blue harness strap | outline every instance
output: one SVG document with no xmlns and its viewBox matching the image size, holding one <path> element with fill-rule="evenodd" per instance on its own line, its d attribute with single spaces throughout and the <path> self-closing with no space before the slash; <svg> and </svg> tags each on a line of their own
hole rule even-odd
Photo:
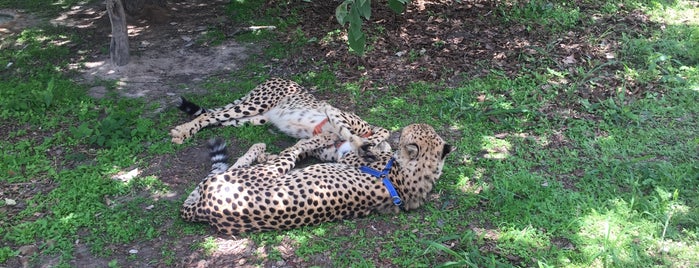
<svg viewBox="0 0 699 268">
<path fill-rule="evenodd" d="M 391 158 L 388 162 L 385 168 L 381 171 L 376 170 L 371 168 L 367 166 L 361 166 L 360 169 L 362 172 L 367 173 L 375 177 L 382 179 L 383 183 L 390 195 L 394 204 L 404 211 L 404 205 L 402 200 L 399 196 L 393 185 L 390 181 L 388 177 L 389 172 L 392 167 L 395 158 Z"/>
</svg>

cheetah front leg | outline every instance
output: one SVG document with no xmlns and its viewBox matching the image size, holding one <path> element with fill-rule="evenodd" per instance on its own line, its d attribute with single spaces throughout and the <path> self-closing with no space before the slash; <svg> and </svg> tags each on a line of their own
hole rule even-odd
<svg viewBox="0 0 699 268">
<path fill-rule="evenodd" d="M 390 134 L 389 130 L 379 127 L 373 126 L 372 129 L 372 133 L 369 137 L 365 138 L 371 143 L 375 145 L 385 141 L 389 138 Z"/>
<path fill-rule="evenodd" d="M 247 167 L 251 165 L 259 159 L 262 155 L 266 155 L 265 150 L 266 152 L 266 144 L 262 143 L 256 143 L 249 148 L 247 152 L 236 161 L 232 166 L 228 168 L 229 171 L 233 169 L 237 169 L 243 167 Z"/>
<path fill-rule="evenodd" d="M 346 115 L 342 116 L 342 111 L 329 105 L 325 105 L 322 109 L 328 118 L 328 122 L 329 128 L 324 130 L 336 134 L 339 138 L 339 140 L 345 142 L 340 143 L 334 148 L 327 149 L 315 153 L 327 158 L 327 152 L 330 151 L 335 150 L 335 156 L 331 156 L 330 158 L 335 161 L 339 159 L 348 152 L 353 152 L 369 161 L 374 158 L 374 155 L 368 150 L 374 145 L 379 143 L 382 135 L 388 136 L 388 132 L 387 130 L 374 133 L 372 129 L 366 129 L 367 132 L 370 132 L 372 139 L 358 136 L 357 134 L 366 134 L 364 133 L 353 133 L 352 128 L 357 132 L 357 127 L 349 125 Z M 357 120 L 360 120 L 357 116 Z"/>
<path fill-rule="evenodd" d="M 326 133 L 322 133 L 307 139 L 301 139 L 294 145 L 282 151 L 274 158 L 268 161 L 264 166 L 268 177 L 277 177 L 285 174 L 295 167 L 296 162 L 309 154 L 313 151 L 322 148 L 333 145 L 337 139 L 336 134 Z"/>
<path fill-rule="evenodd" d="M 374 146 L 386 140 L 390 136 L 390 132 L 386 129 L 379 127 L 372 126 L 371 131 L 371 135 L 365 136 L 360 137 L 351 133 L 350 130 L 350 126 L 343 122 L 335 122 L 341 130 L 339 135 L 343 138 L 347 136 L 350 137 L 346 140 L 351 142 L 352 148 L 360 148 L 368 144 Z"/>
</svg>

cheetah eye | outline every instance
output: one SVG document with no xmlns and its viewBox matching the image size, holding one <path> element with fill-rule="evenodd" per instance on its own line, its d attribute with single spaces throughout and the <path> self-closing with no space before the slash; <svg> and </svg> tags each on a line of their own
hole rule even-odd
<svg viewBox="0 0 699 268">
<path fill-rule="evenodd" d="M 406 150 L 408 154 L 411 159 L 415 159 L 419 154 L 419 146 L 415 143 L 412 143 L 408 144 L 404 147 Z"/>
</svg>

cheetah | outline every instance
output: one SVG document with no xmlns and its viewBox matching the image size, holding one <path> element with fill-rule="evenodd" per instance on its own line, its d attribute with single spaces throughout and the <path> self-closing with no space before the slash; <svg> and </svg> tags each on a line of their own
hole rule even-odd
<svg viewBox="0 0 699 268">
<path fill-rule="evenodd" d="M 226 159 L 220 156 L 222 146 L 212 146 L 212 158 L 215 168 L 186 199 L 180 211 L 183 220 L 193 222 L 207 222 L 219 232 L 228 235 L 276 230 L 284 230 L 333 221 L 363 217 L 375 212 L 382 213 L 395 213 L 417 209 L 426 201 L 428 194 L 441 174 L 445 159 L 454 149 L 441 138 L 430 125 L 415 124 L 405 127 L 401 132 L 395 152 L 377 152 L 374 161 L 369 161 L 352 151 L 337 162 L 315 164 L 302 168 L 294 169 L 299 155 L 334 143 L 336 138 L 330 132 L 299 140 L 295 145 L 285 149 L 274 159 L 261 164 L 252 164 L 259 155 L 264 154 L 264 144 L 256 144 L 231 167 L 217 165 Z"/>
<path fill-rule="evenodd" d="M 240 126 L 246 123 L 255 125 L 272 124 L 282 132 L 294 138 L 303 139 L 326 132 L 338 134 L 339 139 L 335 146 L 327 146 L 308 153 L 322 161 L 334 162 L 350 151 L 363 152 L 361 146 L 368 144 L 378 144 L 389 136 L 389 131 L 383 128 L 371 125 L 353 113 L 345 112 L 333 107 L 325 102 L 318 100 L 301 86 L 295 82 L 278 78 L 272 78 L 256 87 L 245 96 L 223 107 L 211 109 L 202 108 L 180 96 L 179 109 L 193 116 L 198 116 L 193 120 L 175 127 L 170 132 L 172 142 L 179 144 L 205 127 L 218 125 L 229 126 Z"/>
</svg>

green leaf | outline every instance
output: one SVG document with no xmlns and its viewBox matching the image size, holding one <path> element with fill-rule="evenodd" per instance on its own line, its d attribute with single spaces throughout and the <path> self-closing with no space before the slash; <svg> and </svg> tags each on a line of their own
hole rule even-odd
<svg viewBox="0 0 699 268">
<path fill-rule="evenodd" d="M 44 103 L 46 106 L 47 107 L 48 107 L 52 104 L 54 95 L 53 96 L 53 91 L 55 87 L 55 81 L 52 77 L 48 83 L 46 90 L 43 95 Z"/>
<path fill-rule="evenodd" d="M 362 20 L 360 19 L 356 19 L 358 20 L 350 20 L 350 25 L 348 30 L 348 34 L 351 35 L 357 36 L 362 33 Z"/>
<path fill-rule="evenodd" d="M 359 30 L 350 31 L 348 34 L 348 39 L 351 41 L 359 40 L 363 38 L 365 38 L 365 34 L 360 30 L 362 29 L 357 29 Z"/>
<path fill-rule="evenodd" d="M 355 7 L 353 5 L 352 10 L 356 8 L 360 15 L 368 20 L 370 19 L 371 15 L 371 5 L 370 0 L 358 0 L 358 2 Z"/>
<path fill-rule="evenodd" d="M 360 30 L 356 30 L 358 31 L 350 31 L 348 34 L 349 47 L 357 54 L 359 55 L 363 55 L 366 42 L 366 37 L 364 33 Z"/>
<path fill-rule="evenodd" d="M 88 123 L 83 123 L 78 127 L 70 127 L 70 129 L 69 129 L 71 133 L 76 139 L 80 139 L 91 136 L 93 132 L 94 131 L 90 128 Z"/>
<path fill-rule="evenodd" d="M 348 4 L 353 0 L 346 0 L 341 4 L 337 7 L 335 12 L 336 18 L 341 25 L 344 25 L 347 21 L 345 20 L 347 16 L 349 13 L 348 8 Z"/>
<path fill-rule="evenodd" d="M 389 0 L 388 3 L 389 8 L 395 12 L 398 13 L 402 13 L 405 9 L 406 4 L 410 1 L 408 0 L 402 0 L 404 1 L 398 0 Z"/>
</svg>

